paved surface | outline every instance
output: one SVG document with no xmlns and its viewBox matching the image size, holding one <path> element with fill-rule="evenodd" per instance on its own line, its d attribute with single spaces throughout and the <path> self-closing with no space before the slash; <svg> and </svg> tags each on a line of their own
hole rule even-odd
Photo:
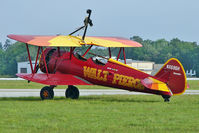
<svg viewBox="0 0 199 133">
<path fill-rule="evenodd" d="M 40 89 L 0 89 L 0 97 L 40 97 Z M 123 95 L 149 95 L 145 93 L 133 92 L 128 92 L 130 91 L 111 89 L 112 90 L 100 89 L 81 89 L 80 92 L 80 96 L 97 95 L 114 95 L 118 94 Z M 65 90 L 63 89 L 54 89 L 54 92 L 55 96 L 65 96 Z M 199 90 L 188 90 L 183 94 L 195 95 L 199 95 Z"/>
<path fill-rule="evenodd" d="M 0 78 L 0 80 L 23 80 L 25 79 L 19 78 Z M 199 80 L 199 78 L 187 78 L 187 80 Z"/>
</svg>

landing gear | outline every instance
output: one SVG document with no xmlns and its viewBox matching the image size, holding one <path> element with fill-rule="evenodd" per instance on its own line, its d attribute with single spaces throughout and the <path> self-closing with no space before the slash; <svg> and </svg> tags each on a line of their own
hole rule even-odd
<svg viewBox="0 0 199 133">
<path fill-rule="evenodd" d="M 53 86 L 48 87 L 50 86 L 46 86 L 42 88 L 40 92 L 40 96 L 42 100 L 49 99 L 53 99 L 54 95 L 53 87 L 54 88 Z"/>
<path fill-rule="evenodd" d="M 172 96 L 166 95 L 162 95 L 162 96 L 164 100 L 164 102 L 170 102 L 170 97 Z"/>
<path fill-rule="evenodd" d="M 69 85 L 65 92 L 65 94 L 66 98 L 77 99 L 79 98 L 79 91 L 77 87 L 70 85 Z"/>
</svg>

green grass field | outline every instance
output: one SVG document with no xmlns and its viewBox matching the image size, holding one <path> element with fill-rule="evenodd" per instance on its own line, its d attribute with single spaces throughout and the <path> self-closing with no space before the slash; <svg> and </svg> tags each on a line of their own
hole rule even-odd
<svg viewBox="0 0 199 133">
<path fill-rule="evenodd" d="M 32 82 L 28 83 L 27 81 L 23 80 L 15 80 L 11 81 L 5 80 L 0 80 L 0 89 L 39 89 L 45 86 L 45 85 L 40 84 Z M 199 88 L 199 81 L 194 80 L 190 80 L 188 81 L 190 88 L 188 89 L 193 90 L 198 90 Z M 113 89 L 109 87 L 97 86 L 78 86 L 79 89 Z M 68 87 L 66 86 L 59 86 L 55 88 L 59 89 L 65 89 Z"/>
<path fill-rule="evenodd" d="M 53 100 L 49 100 L 41 101 L 40 98 L 0 98 L 0 132 L 3 133 L 52 133 L 58 132 L 77 133 L 93 133 L 97 132 L 112 133 L 121 132 L 126 133 L 139 132 L 155 132 L 159 133 L 166 132 L 172 133 L 187 132 L 199 132 L 199 95 L 184 95 L 172 97 L 171 102 L 167 103 L 163 102 L 163 100 L 160 96 L 152 95 L 115 95 L 113 96 L 83 96 L 76 100 L 66 99 L 63 97 L 57 97 Z"/>
<path fill-rule="evenodd" d="M 195 80 L 189 80 L 188 83 L 190 87 L 189 89 L 192 90 L 199 90 L 199 81 Z"/>
</svg>

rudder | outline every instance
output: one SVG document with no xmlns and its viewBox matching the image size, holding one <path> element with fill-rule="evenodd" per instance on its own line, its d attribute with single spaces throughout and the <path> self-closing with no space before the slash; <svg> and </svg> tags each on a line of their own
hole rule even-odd
<svg viewBox="0 0 199 133">
<path fill-rule="evenodd" d="M 173 94 L 174 95 L 178 95 L 183 94 L 187 87 L 186 75 L 183 67 L 179 60 L 175 59 L 177 58 L 172 58 L 168 60 L 163 66 L 155 75 L 156 78 L 166 83 L 167 85 L 170 89 Z"/>
</svg>

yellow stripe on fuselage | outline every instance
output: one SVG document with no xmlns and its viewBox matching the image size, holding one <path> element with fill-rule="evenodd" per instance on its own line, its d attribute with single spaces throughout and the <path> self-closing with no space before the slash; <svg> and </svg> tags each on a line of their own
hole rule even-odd
<svg viewBox="0 0 199 133">
<path fill-rule="evenodd" d="M 148 74 L 142 71 L 132 67 L 128 65 L 121 62 L 115 60 L 111 58 L 108 60 L 108 61 L 113 63 L 121 65 L 135 70 L 143 73 Z"/>
<path fill-rule="evenodd" d="M 154 85 L 155 86 L 152 86 L 156 88 L 152 88 L 150 89 L 156 90 L 168 92 L 170 92 L 170 91 L 166 84 L 165 83 L 150 77 L 149 76 L 150 81 L 151 79 Z M 125 64 L 115 60 L 111 58 L 107 61 L 124 66 L 138 71 L 146 74 L 146 73 L 142 71 L 129 66 Z"/>
</svg>

